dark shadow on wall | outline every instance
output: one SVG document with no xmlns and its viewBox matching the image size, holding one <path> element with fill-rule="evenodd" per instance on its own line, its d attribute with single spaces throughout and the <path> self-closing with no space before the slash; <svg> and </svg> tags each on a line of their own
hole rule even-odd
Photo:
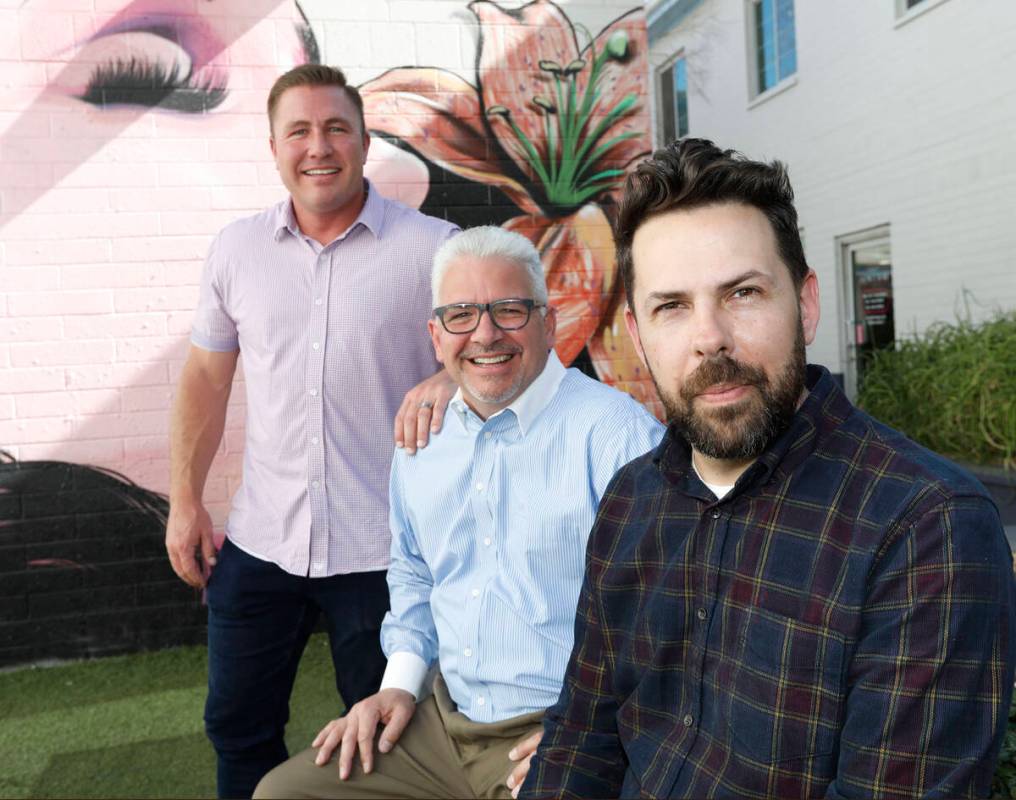
<svg viewBox="0 0 1016 800">
<path fill-rule="evenodd" d="M 0 450 L 0 667 L 51 659 L 68 659 L 101 656 L 206 641 L 206 613 L 200 595 L 177 579 L 169 565 L 163 542 L 168 503 L 166 498 L 110 470 L 54 461 L 19 462 Z"/>
</svg>

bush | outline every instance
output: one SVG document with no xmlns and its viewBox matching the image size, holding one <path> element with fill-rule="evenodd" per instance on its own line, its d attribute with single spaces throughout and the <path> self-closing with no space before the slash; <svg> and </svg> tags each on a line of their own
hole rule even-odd
<svg viewBox="0 0 1016 800">
<path fill-rule="evenodd" d="M 978 325 L 962 320 L 954 324 L 937 323 L 920 336 L 898 341 L 895 350 L 877 350 L 866 366 L 857 403 L 869 413 L 927 447 L 950 458 L 970 463 L 1016 469 L 1016 312 L 1006 312 Z"/>
</svg>

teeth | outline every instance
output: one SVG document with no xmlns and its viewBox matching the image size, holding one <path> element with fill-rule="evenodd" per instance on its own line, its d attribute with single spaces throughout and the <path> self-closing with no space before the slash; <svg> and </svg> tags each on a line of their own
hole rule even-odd
<svg viewBox="0 0 1016 800">
<path fill-rule="evenodd" d="M 501 356 L 485 357 L 477 357 L 472 360 L 476 363 L 485 365 L 503 363 L 511 359 L 511 355 L 499 355 Z"/>
<path fill-rule="evenodd" d="M 339 171 L 336 169 L 311 169 L 305 171 L 305 174 L 310 175 L 326 175 L 335 174 Z"/>
</svg>

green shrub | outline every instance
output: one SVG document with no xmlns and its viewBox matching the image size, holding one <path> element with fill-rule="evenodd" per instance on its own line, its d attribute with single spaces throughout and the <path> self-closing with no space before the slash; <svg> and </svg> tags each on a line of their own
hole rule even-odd
<svg viewBox="0 0 1016 800">
<path fill-rule="evenodd" d="M 950 458 L 971 463 L 1016 469 L 1016 312 L 1006 312 L 978 325 L 964 320 L 953 324 L 937 323 L 920 336 L 898 341 L 895 350 L 877 350 L 866 366 L 857 402 L 869 413 L 927 447 Z"/>
<path fill-rule="evenodd" d="M 992 786 L 992 799 L 1001 798 L 1005 799 L 1016 798 L 1016 696 L 1014 696 L 1010 709 L 1008 727 L 1002 745 L 996 770 L 994 774 Z"/>
</svg>

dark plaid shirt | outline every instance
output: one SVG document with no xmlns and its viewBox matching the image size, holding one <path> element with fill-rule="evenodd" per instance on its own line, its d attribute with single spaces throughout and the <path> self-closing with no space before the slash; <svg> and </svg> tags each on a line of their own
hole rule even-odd
<svg viewBox="0 0 1016 800">
<path fill-rule="evenodd" d="M 1006 721 L 1013 677 L 1014 593 L 1011 557 L 996 508 L 976 479 L 853 407 L 824 368 L 808 367 L 809 394 L 786 432 L 743 474 L 727 497 L 718 501 L 691 469 L 688 445 L 670 431 L 657 450 L 622 468 L 603 497 L 590 540 L 573 650 L 561 696 L 546 716 L 545 734 L 523 790 L 523 797 L 912 797 L 967 797 L 987 794 Z"/>
</svg>

